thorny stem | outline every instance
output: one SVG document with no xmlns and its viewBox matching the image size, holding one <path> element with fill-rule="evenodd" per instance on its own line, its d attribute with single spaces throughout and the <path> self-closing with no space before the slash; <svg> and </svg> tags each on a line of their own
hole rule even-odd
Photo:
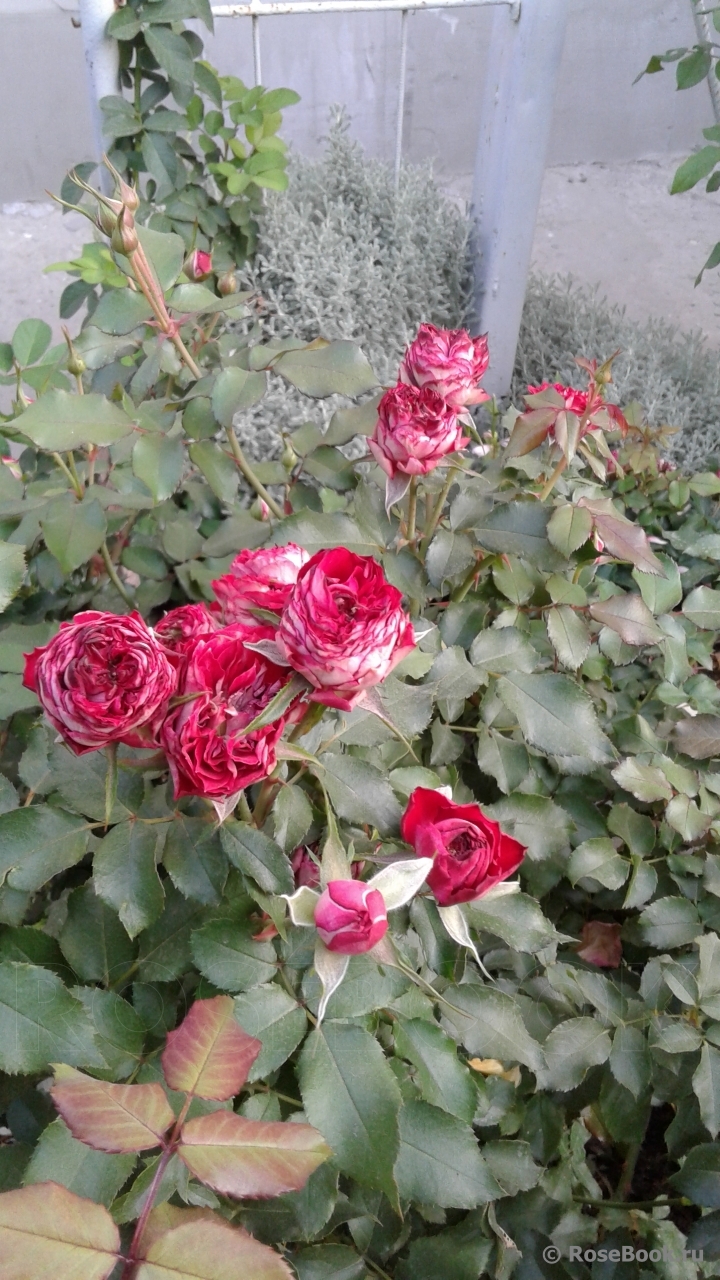
<svg viewBox="0 0 720 1280">
<path fill-rule="evenodd" d="M 73 452 L 69 450 L 68 455 L 68 465 L 73 481 L 76 493 L 81 499 L 84 492 L 84 487 L 78 473 Z"/>
<path fill-rule="evenodd" d="M 283 519 L 284 513 L 279 505 L 262 484 L 253 471 L 245 457 L 232 427 L 228 426 L 226 430 L 228 441 L 236 463 L 242 474 L 258 495 L 267 505 L 277 519 Z"/>
<path fill-rule="evenodd" d="M 455 466 L 450 466 L 446 481 L 437 499 L 420 545 L 420 553 L 424 557 L 441 517 L 445 502 L 451 487 L 455 480 L 456 470 Z"/>
<path fill-rule="evenodd" d="M 252 813 L 244 790 L 240 794 L 238 801 L 238 806 L 242 821 L 251 824 L 252 822 Z"/>
<path fill-rule="evenodd" d="M 133 608 L 135 603 L 132 598 L 128 593 L 122 582 L 112 561 L 106 540 L 104 540 L 100 548 L 101 554 L 108 576 L 121 597 L 130 608 Z"/>
</svg>

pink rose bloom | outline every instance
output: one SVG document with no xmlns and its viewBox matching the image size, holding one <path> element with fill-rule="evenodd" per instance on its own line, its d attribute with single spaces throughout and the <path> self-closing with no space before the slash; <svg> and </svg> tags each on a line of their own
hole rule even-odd
<svg viewBox="0 0 720 1280">
<path fill-rule="evenodd" d="M 199 282 L 205 280 L 212 272 L 212 253 L 201 250 L 194 250 L 185 261 L 183 269 L 186 276 L 193 282 Z"/>
<path fill-rule="evenodd" d="M 537 394 L 552 387 L 563 398 L 565 405 L 565 409 L 581 417 L 586 412 L 588 401 L 588 393 L 560 383 L 550 383 L 546 381 L 536 386 L 528 386 L 527 390 L 528 394 Z"/>
<path fill-rule="evenodd" d="M 399 472 L 409 476 L 425 474 L 435 468 L 445 456 L 462 448 L 469 443 L 458 420 L 456 410 L 448 405 L 438 393 L 429 387 L 420 388 L 400 383 L 383 395 L 378 407 L 378 418 L 372 438 L 368 441 L 369 447 L 378 464 L 391 480 Z"/>
<path fill-rule="evenodd" d="M 329 883 L 321 895 L 315 907 L 315 924 L 321 940 L 330 951 L 347 955 L 359 954 L 371 950 L 387 932 L 388 924 L 385 903 L 381 893 L 363 882 L 352 880 L 336 880 Z"/>
<path fill-rule="evenodd" d="M 577 949 L 578 956 L 587 962 L 598 967 L 617 968 L 622 959 L 621 925 L 617 923 L 609 923 L 598 921 L 588 921 L 583 926 L 581 934 L 580 945 Z"/>
<path fill-rule="evenodd" d="M 217 622 L 205 604 L 197 603 L 178 607 L 167 612 L 154 629 L 161 641 L 168 658 L 180 676 L 184 673 L 188 660 L 200 639 L 215 633 L 219 627 Z"/>
<path fill-rule="evenodd" d="M 158 726 L 176 686 L 176 674 L 159 641 L 137 611 L 125 616 L 89 610 L 62 624 L 59 633 L 46 645 L 25 656 L 24 685 L 36 693 L 48 720 L 61 735 L 70 749 L 78 756 L 116 741 L 139 747 L 153 745 Z"/>
<path fill-rule="evenodd" d="M 280 614 L 285 606 L 295 584 L 300 570 L 310 557 L 305 550 L 292 543 L 285 546 L 241 551 L 232 563 L 229 572 L 213 582 L 212 586 L 219 603 L 223 624 L 241 623 L 248 627 L 264 627 L 268 624 L 258 617 L 255 611 L 261 609 Z"/>
<path fill-rule="evenodd" d="M 472 338 L 466 330 L 444 330 L 430 324 L 422 324 L 415 339 L 407 349 L 400 367 L 400 382 L 433 390 L 455 409 L 481 403 L 491 398 L 478 385 L 488 367 L 489 359 L 487 336 L 482 335 Z"/>
<path fill-rule="evenodd" d="M 440 906 L 451 906 L 480 898 L 492 888 L 512 875 L 520 866 L 526 850 L 518 841 L 502 832 L 498 824 L 483 813 L 476 804 L 458 805 L 437 790 L 419 787 L 413 791 L 401 822 L 401 837 L 416 850 L 417 856 L 434 858 L 434 864 L 427 877 L 427 883 Z"/>
<path fill-rule="evenodd" d="M 291 666 L 306 678 L 316 691 L 310 699 L 348 711 L 360 701 L 364 692 L 380 682 L 415 646 L 412 624 L 403 610 L 401 592 L 388 582 L 380 565 L 371 557 L 358 556 L 344 548 L 318 551 L 303 567 L 282 616 L 276 639 L 279 648 Z"/>
<path fill-rule="evenodd" d="M 276 765 L 276 747 L 287 720 L 283 717 L 248 734 L 244 730 L 288 681 L 288 672 L 245 646 L 246 630 L 240 627 L 230 627 L 199 642 L 190 660 L 180 692 L 184 695 L 198 694 L 172 710 L 163 724 L 161 739 L 173 779 L 176 799 L 186 795 L 195 795 L 218 799 L 227 797 L 268 776 Z"/>
</svg>

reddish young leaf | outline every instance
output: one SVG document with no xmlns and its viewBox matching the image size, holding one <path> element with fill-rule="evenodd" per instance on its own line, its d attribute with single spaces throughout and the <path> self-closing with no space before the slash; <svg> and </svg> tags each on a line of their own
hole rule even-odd
<svg viewBox="0 0 720 1280">
<path fill-rule="evenodd" d="M 50 1092 L 57 1109 L 73 1135 L 95 1149 L 112 1153 L 140 1151 L 160 1145 L 164 1134 L 174 1120 L 174 1115 L 162 1087 L 156 1083 L 137 1085 L 114 1084 L 92 1078 L 62 1064 L 55 1064 L 55 1083 Z"/>
<path fill-rule="evenodd" d="M 216 1191 L 239 1198 L 272 1196 L 301 1189 L 312 1172 L 333 1153 L 316 1129 L 304 1124 L 250 1121 L 232 1112 L 220 1111 L 189 1120 L 183 1129 L 178 1154 L 193 1174 Z"/>
<path fill-rule="evenodd" d="M 180 1026 L 169 1034 L 162 1056 L 162 1064 L 167 1084 L 174 1090 L 187 1092 L 204 1099 L 222 1101 L 229 1099 L 239 1092 L 246 1080 L 251 1066 L 262 1048 L 261 1042 L 246 1034 L 235 1021 L 233 1000 L 228 996 L 218 996 L 210 999 L 196 1001 Z"/>
<path fill-rule="evenodd" d="M 294 1280 L 293 1273 L 280 1256 L 267 1246 L 260 1243 L 241 1228 L 232 1227 L 219 1216 L 202 1211 L 200 1215 L 187 1210 L 175 1209 L 172 1217 L 180 1225 L 174 1225 L 168 1230 L 161 1230 L 159 1220 L 152 1224 L 156 1212 L 151 1215 L 142 1243 L 143 1258 L 134 1274 L 134 1280 Z"/>
<path fill-rule="evenodd" d="M 578 506 L 587 508 L 593 517 L 595 527 L 605 546 L 605 550 L 612 556 L 628 561 L 644 571 L 662 577 L 666 576 L 662 564 L 653 552 L 645 532 L 640 525 L 634 524 L 615 510 L 610 499 L 594 499 L 580 498 Z"/>
<path fill-rule="evenodd" d="M 0 1195 L 0 1274 L 4 1280 L 105 1280 L 117 1264 L 120 1245 L 119 1230 L 104 1207 L 79 1196 L 54 1182 L 36 1184 Z"/>
</svg>

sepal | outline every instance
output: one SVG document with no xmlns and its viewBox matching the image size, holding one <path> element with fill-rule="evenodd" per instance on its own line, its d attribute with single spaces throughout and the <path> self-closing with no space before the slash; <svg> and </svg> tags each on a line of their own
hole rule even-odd
<svg viewBox="0 0 720 1280">
<path fill-rule="evenodd" d="M 369 887 L 382 893 L 388 912 L 404 905 L 412 899 L 424 883 L 433 865 L 433 858 L 421 858 L 397 862 L 382 868 L 368 883 Z"/>
<path fill-rule="evenodd" d="M 330 951 L 318 937 L 315 947 L 314 960 L 315 969 L 323 987 L 323 991 L 318 1010 L 318 1025 L 323 1020 L 330 997 L 343 981 L 349 964 L 349 955 Z"/>
<path fill-rule="evenodd" d="M 320 895 L 308 886 L 302 886 L 292 895 L 280 895 L 288 904 L 291 919 L 293 924 L 304 927 L 314 927 L 315 921 L 315 908 Z"/>
</svg>

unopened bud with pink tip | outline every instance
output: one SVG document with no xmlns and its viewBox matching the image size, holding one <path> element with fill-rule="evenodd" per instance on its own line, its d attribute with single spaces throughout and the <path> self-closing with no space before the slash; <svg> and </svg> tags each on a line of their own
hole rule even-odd
<svg viewBox="0 0 720 1280">
<path fill-rule="evenodd" d="M 192 282 L 200 282 L 206 279 L 212 272 L 212 254 L 206 251 L 196 249 L 189 254 L 185 261 L 183 268 L 184 273 Z"/>
<path fill-rule="evenodd" d="M 250 507 L 250 514 L 255 520 L 265 521 L 269 520 L 270 512 L 268 504 L 261 498 L 257 498 Z"/>
<path fill-rule="evenodd" d="M 238 284 L 236 275 L 234 269 L 228 271 L 219 277 L 217 283 L 218 292 L 223 296 L 230 296 L 238 291 Z"/>
</svg>

